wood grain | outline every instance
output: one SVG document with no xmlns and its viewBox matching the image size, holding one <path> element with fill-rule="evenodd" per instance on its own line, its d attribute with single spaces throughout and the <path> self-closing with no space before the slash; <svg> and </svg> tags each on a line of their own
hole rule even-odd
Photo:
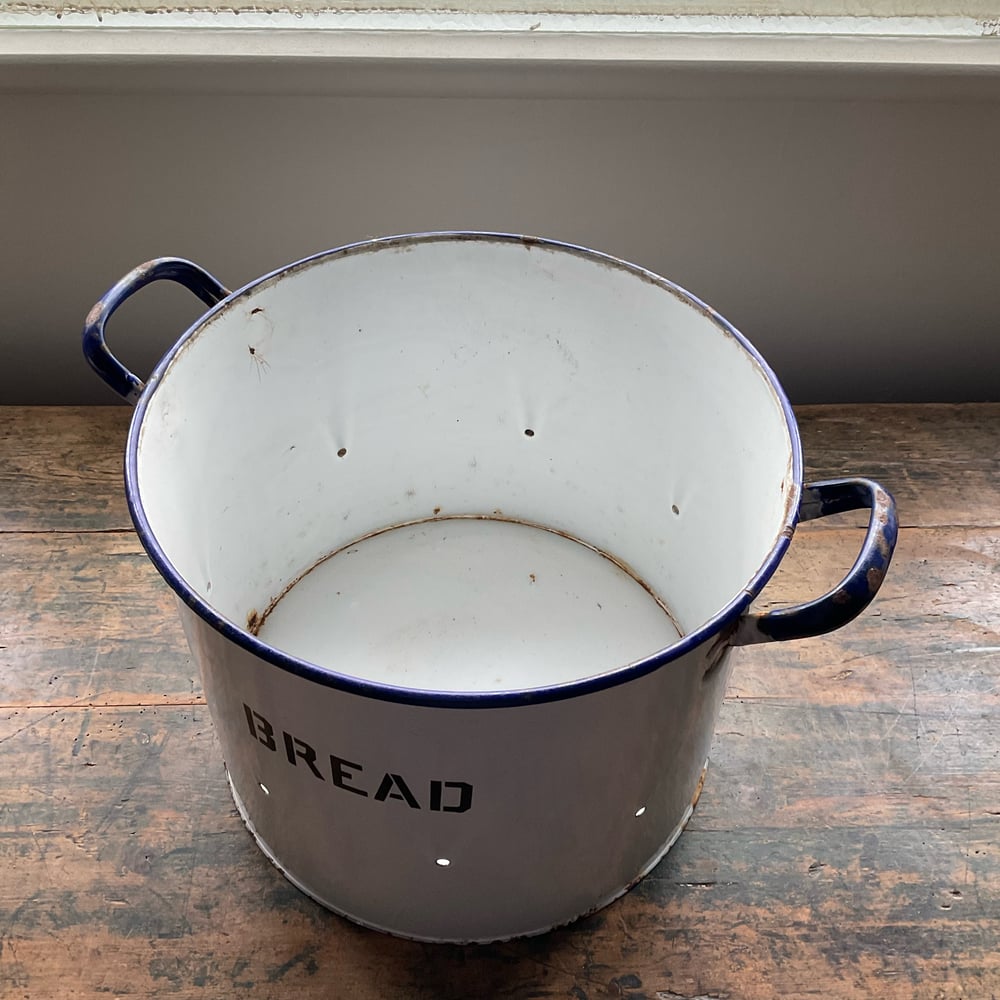
<svg viewBox="0 0 1000 1000">
<path fill-rule="evenodd" d="M 4 407 L 0 409 L 0 531 L 109 530 L 131 529 L 123 488 L 123 456 L 131 408 L 122 406 L 76 407 Z"/>
<path fill-rule="evenodd" d="M 6 587 L 0 594 L 0 672 L 0 705 L 149 704 L 201 698 L 200 684 L 182 632 L 174 595 L 155 570 L 132 530 L 110 533 L 48 532 L 36 533 L 0 533 L 0 554 Z"/>
<path fill-rule="evenodd" d="M 833 730 L 822 711 L 795 716 L 774 707 L 731 705 L 724 714 L 710 777 L 694 822 L 671 854 L 637 889 L 593 918 L 539 939 L 481 948 L 427 947 L 361 931 L 315 906 L 286 884 L 252 845 L 230 803 L 209 721 L 204 707 L 92 710 L 85 714 L 32 709 L 11 714 L 1 723 L 0 747 L 18 756 L 20 775 L 5 775 L 0 794 L 19 822 L 0 841 L 8 878 L 0 889 L 5 976 L 30 986 L 29 996 L 59 996 L 71 969 L 83 971 L 78 994 L 279 996 L 293 990 L 308 995 L 450 997 L 487 996 L 648 997 L 670 990 L 683 997 L 715 992 L 733 997 L 840 996 L 933 997 L 942 984 L 962 985 L 968 996 L 988 996 L 1000 976 L 1000 890 L 995 811 L 1000 804 L 1000 779 L 996 766 L 997 722 L 979 719 L 923 763 L 929 783 L 900 786 L 923 752 L 905 733 L 885 752 L 891 718 L 861 712 L 839 741 L 817 746 L 811 736 Z M 894 758 L 896 788 L 883 787 L 882 757 Z"/>
<path fill-rule="evenodd" d="M 972 405 L 936 404 L 919 405 L 889 404 L 846 406 L 809 406 L 796 408 L 807 472 L 810 479 L 835 478 L 847 475 L 863 475 L 878 481 L 895 495 L 903 525 L 920 526 L 972 525 L 991 528 L 1000 524 L 1000 509 L 996 504 L 998 483 L 1000 479 L 1000 403 Z"/>
<path fill-rule="evenodd" d="M 592 917 L 536 939 L 472 948 L 422 945 L 364 931 L 319 908 L 287 883 L 256 849 L 233 808 L 210 718 L 169 592 L 133 535 L 122 498 L 121 460 L 128 415 L 122 408 L 0 410 L 0 802 L 0 998 L 209 997 L 445 1000 L 473 997 L 662 1000 L 809 998 L 913 1000 L 987 1000 L 1000 993 L 1000 545 L 999 407 L 807 407 L 801 421 L 810 475 L 869 474 L 895 490 L 905 525 L 883 592 L 868 614 L 828 637 L 737 650 L 730 692 L 719 718 L 706 788 L 686 833 L 662 863 L 628 895 Z M 757 603 L 763 609 L 807 600 L 836 582 L 856 556 L 862 530 L 843 519 L 801 526 L 786 560 Z"/>
</svg>

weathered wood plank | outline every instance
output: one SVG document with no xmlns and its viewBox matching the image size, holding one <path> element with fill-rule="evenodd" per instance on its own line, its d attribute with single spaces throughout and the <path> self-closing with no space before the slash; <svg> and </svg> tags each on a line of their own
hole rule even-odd
<svg viewBox="0 0 1000 1000">
<path fill-rule="evenodd" d="M 998 526 L 1000 515 L 1000 404 L 928 404 L 919 406 L 888 404 L 856 406 L 804 406 L 797 409 L 808 479 L 868 474 L 895 494 L 904 524 L 913 526 L 958 525 Z M 130 411 L 127 407 L 24 407 L 0 406 L 0 452 L 5 460 L 0 470 L 0 531 L 131 529 L 125 502 L 121 470 Z"/>
<path fill-rule="evenodd" d="M 693 822 L 696 828 L 727 830 L 776 827 L 817 829 L 876 823 L 903 828 L 941 822 L 957 824 L 985 821 L 1000 835 L 1000 791 L 1000 726 L 994 714 L 929 719 L 919 716 L 809 707 L 789 708 L 735 700 L 725 703 L 717 727 L 710 775 L 715 795 L 700 807 Z"/>
<path fill-rule="evenodd" d="M 132 529 L 124 498 L 123 455 L 131 408 L 122 406 L 76 407 L 49 407 L 1 406 L 0 417 L 0 531 L 98 530 Z"/>
<path fill-rule="evenodd" d="M 715 996 L 736 1000 L 813 997 L 943 1000 L 1000 996 L 1000 526 L 1000 406 L 807 407 L 799 410 L 809 477 L 870 474 L 896 493 L 903 523 L 931 527 L 905 530 L 883 592 L 868 614 L 828 637 L 741 649 L 717 730 L 708 782 L 688 830 L 666 860 L 630 894 L 594 917 L 534 940 L 480 948 L 427 947 L 363 931 L 323 911 L 285 882 L 252 844 L 231 804 L 212 728 L 172 598 L 130 531 L 120 474 L 128 411 L 121 408 L 39 410 L 0 407 L 0 532 L 0 823 L 0 997 L 202 996 L 402 998 L 421 1000 L 475 997 L 671 1000 Z M 834 584 L 855 556 L 861 533 L 842 519 L 801 526 L 786 561 L 759 601 L 761 609 L 806 600 Z"/>
<path fill-rule="evenodd" d="M 201 687 L 180 626 L 174 595 L 158 575 L 133 533 L 61 533 L 0 534 L 0 563 L 3 567 L 4 586 L 0 594 L 0 705 L 150 704 L 201 699 Z"/>
<path fill-rule="evenodd" d="M 728 696 L 791 705 L 827 705 L 904 714 L 961 715 L 998 711 L 1000 699 L 1000 531 L 965 529 L 902 529 L 891 568 L 874 603 L 856 621 L 828 635 L 804 640 L 768 644 L 737 651 Z M 817 597 L 837 582 L 857 555 L 862 533 L 843 529 L 819 529 L 809 524 L 801 526 L 777 574 L 763 590 L 757 610 L 797 603 Z"/>
<path fill-rule="evenodd" d="M 21 765 L 0 775 L 0 853 L 7 876 L 0 883 L 0 982 L 28 996 L 194 996 L 232 993 L 248 997 L 417 997 L 631 997 L 720 995 L 749 1000 L 773 997 L 928 998 L 940 995 L 986 997 L 1000 986 L 1000 778 L 996 766 L 997 720 L 976 720 L 966 730 L 968 748 L 951 743 L 923 766 L 963 793 L 929 814 L 923 794 L 911 789 L 892 816 L 875 807 L 880 791 L 837 776 L 849 751 L 862 760 L 885 740 L 885 719 L 864 712 L 838 749 L 781 739 L 785 709 L 732 706 L 744 728 L 757 727 L 752 742 L 723 733 L 695 820 L 669 857 L 634 891 L 594 917 L 539 939 L 478 948 L 427 947 L 360 930 L 320 909 L 287 884 L 253 846 L 231 804 L 204 707 L 19 713 L 0 720 L 0 746 Z M 915 739 L 897 741 L 899 760 L 908 767 L 923 753 Z M 824 806 L 795 809 L 798 796 Z M 977 760 L 970 765 L 967 750 L 978 743 Z"/>
<path fill-rule="evenodd" d="M 898 404 L 823 406 L 804 406 L 796 409 L 809 479 L 834 478 L 847 475 L 864 475 L 875 479 L 892 492 L 898 502 L 901 524 L 925 526 L 960 525 L 997 526 L 1000 522 L 1000 403 L 980 404 Z"/>
</svg>

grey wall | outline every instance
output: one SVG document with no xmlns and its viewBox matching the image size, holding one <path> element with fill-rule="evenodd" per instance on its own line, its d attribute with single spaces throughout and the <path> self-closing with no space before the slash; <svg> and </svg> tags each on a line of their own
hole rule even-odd
<svg viewBox="0 0 1000 1000">
<path fill-rule="evenodd" d="M 1000 93 L 995 78 L 965 93 L 946 86 L 870 85 L 808 93 L 793 76 L 756 87 L 737 79 L 721 90 L 706 77 L 602 100 L 587 86 L 555 98 L 510 88 L 508 97 L 454 97 L 467 89 L 340 96 L 322 92 L 220 93 L 191 81 L 180 66 L 175 77 L 129 92 L 110 82 L 94 88 L 25 86 L 0 79 L 0 288 L 1 402 L 105 402 L 113 399 L 80 358 L 79 332 L 88 307 L 122 273 L 152 256 L 188 255 L 233 288 L 296 258 L 348 241 L 408 231 L 461 228 L 527 232 L 595 246 L 656 270 L 703 297 L 744 331 L 772 363 L 795 401 L 1000 399 L 1000 197 Z M 142 375 L 200 310 L 184 290 L 155 286 L 138 295 L 114 318 L 110 340 L 123 359 Z"/>
</svg>

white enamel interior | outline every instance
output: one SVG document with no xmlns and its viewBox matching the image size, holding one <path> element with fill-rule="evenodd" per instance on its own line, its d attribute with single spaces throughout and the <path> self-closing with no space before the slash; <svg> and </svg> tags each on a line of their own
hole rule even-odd
<svg viewBox="0 0 1000 1000">
<path fill-rule="evenodd" d="M 494 516 L 554 528 L 616 557 L 667 606 L 685 633 L 711 619 L 749 583 L 776 543 L 793 493 L 791 440 L 781 404 L 760 366 L 713 316 L 639 272 L 594 255 L 516 240 L 436 238 L 382 244 L 300 265 L 243 293 L 198 328 L 175 356 L 147 401 L 137 451 L 137 490 L 154 539 L 190 589 L 241 628 L 303 574 L 266 619 L 260 638 L 285 651 L 348 675 L 429 690 L 527 689 L 613 670 L 670 644 L 678 633 L 648 592 L 609 560 L 556 534 L 500 521 L 454 520 L 459 515 Z M 450 519 L 392 531 L 351 546 L 374 531 L 435 518 Z"/>
</svg>

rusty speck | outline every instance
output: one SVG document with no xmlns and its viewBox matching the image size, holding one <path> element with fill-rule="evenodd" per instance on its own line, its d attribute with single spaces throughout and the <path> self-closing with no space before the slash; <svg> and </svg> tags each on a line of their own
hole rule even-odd
<svg viewBox="0 0 1000 1000">
<path fill-rule="evenodd" d="M 707 761 L 704 767 L 703 767 L 695 790 L 691 802 L 692 811 L 696 807 L 703 789 L 707 774 Z"/>
<path fill-rule="evenodd" d="M 248 613 L 246 623 L 247 631 L 256 637 L 263 623 L 263 618 L 255 608 Z"/>
</svg>

